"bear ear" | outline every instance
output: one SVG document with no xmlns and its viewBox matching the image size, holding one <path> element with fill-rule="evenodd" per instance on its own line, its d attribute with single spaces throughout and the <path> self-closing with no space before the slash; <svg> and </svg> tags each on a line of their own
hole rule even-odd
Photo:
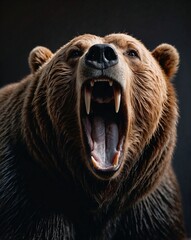
<svg viewBox="0 0 191 240">
<path fill-rule="evenodd" d="M 175 47 L 171 46 L 173 45 L 165 44 L 161 44 L 152 51 L 152 54 L 154 57 L 158 62 L 161 67 L 164 71 L 168 78 L 170 79 L 174 76 L 178 69 L 179 61 L 179 54 Z"/>
<path fill-rule="evenodd" d="M 52 57 L 53 53 L 48 49 L 44 47 L 40 46 L 39 46 L 35 48 L 30 52 L 28 60 L 29 64 L 29 66 L 31 70 L 32 73 L 36 72 L 39 68 L 40 67 L 49 59 Z"/>
</svg>

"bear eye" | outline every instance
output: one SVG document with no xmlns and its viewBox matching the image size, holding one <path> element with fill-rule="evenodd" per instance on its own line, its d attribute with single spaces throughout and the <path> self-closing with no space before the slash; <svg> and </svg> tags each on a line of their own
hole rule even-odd
<svg viewBox="0 0 191 240">
<path fill-rule="evenodd" d="M 127 55 L 131 57 L 135 57 L 139 58 L 138 52 L 135 50 L 132 49 L 128 51 L 127 54 Z"/>
<path fill-rule="evenodd" d="M 82 51 L 78 49 L 74 49 L 70 51 L 68 55 L 68 59 L 74 59 L 79 57 L 82 56 Z"/>
</svg>

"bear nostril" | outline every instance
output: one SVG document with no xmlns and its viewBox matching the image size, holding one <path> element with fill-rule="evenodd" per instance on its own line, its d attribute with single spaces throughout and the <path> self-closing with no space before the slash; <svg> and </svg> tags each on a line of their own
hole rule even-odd
<svg viewBox="0 0 191 240">
<path fill-rule="evenodd" d="M 109 61 L 113 61 L 117 60 L 117 56 L 114 50 L 113 49 L 113 48 L 107 46 L 106 48 L 105 46 L 104 54 L 105 58 Z"/>
<path fill-rule="evenodd" d="M 98 61 L 98 63 L 101 59 L 99 58 L 101 58 L 101 54 L 99 49 L 95 46 L 94 48 L 90 48 L 90 49 L 86 58 L 87 60 L 92 61 Z"/>
<path fill-rule="evenodd" d="M 87 65 L 93 68 L 100 69 L 105 69 L 113 66 L 117 64 L 118 62 L 118 57 L 113 47 L 108 44 L 94 44 L 89 50 L 86 55 L 85 60 L 86 65 Z"/>
</svg>

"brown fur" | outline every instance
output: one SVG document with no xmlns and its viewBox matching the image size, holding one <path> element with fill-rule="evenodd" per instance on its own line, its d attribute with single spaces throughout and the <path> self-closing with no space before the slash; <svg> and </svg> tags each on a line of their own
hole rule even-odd
<svg viewBox="0 0 191 240">
<path fill-rule="evenodd" d="M 158 239 L 179 240 L 184 239 L 184 231 L 178 185 L 171 165 L 171 161 L 176 141 L 176 127 L 178 115 L 177 99 L 174 88 L 170 80 L 175 74 L 178 68 L 179 58 L 178 52 L 173 46 L 163 43 L 151 52 L 139 41 L 129 35 L 121 34 L 111 34 L 103 38 L 87 34 L 73 39 L 54 54 L 48 49 L 41 47 L 36 48 L 29 54 L 29 65 L 32 73 L 25 79 L 20 82 L 6 87 L 0 90 L 0 171 L 6 171 L 3 167 L 7 160 L 20 166 L 16 176 L 27 184 L 22 185 L 21 192 L 25 192 L 25 203 L 30 202 L 30 206 L 43 204 L 43 210 L 34 210 L 32 220 L 26 223 L 10 204 L 11 199 L 22 193 L 15 192 L 8 196 L 12 186 L 0 184 L 0 190 L 5 192 L 5 203 L 0 208 L 0 219 L 5 219 L 0 226 L 0 235 L 6 239 L 16 235 L 23 236 L 27 239 L 51 239 L 52 233 L 56 231 L 55 239 L 60 239 L 65 230 L 61 223 L 66 225 L 68 239 Z M 106 77 L 117 79 L 122 88 L 122 104 L 125 114 L 124 118 L 127 123 L 124 134 L 125 140 L 122 148 L 121 159 L 122 163 L 119 169 L 113 175 L 108 178 L 101 177 L 94 172 L 90 163 L 90 157 L 84 135 L 81 114 L 83 110 L 82 87 L 85 81 L 90 78 L 92 73 L 84 64 L 84 57 L 92 45 L 105 43 L 111 44 L 117 54 L 119 61 L 111 70 L 105 70 Z M 21 212 L 27 217 L 34 207 L 25 207 L 23 202 Z M 6 223 L 6 218 L 21 222 L 10 227 Z M 79 56 L 71 58 L 71 52 L 77 49 L 81 51 Z M 138 53 L 138 57 L 131 57 L 127 54 L 132 49 Z M 90 229 L 83 228 L 88 221 Z M 52 231 L 47 234 L 48 225 Z"/>
</svg>

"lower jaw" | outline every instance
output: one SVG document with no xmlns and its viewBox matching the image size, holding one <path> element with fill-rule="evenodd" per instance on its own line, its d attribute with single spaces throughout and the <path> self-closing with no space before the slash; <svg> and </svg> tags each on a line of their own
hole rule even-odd
<svg viewBox="0 0 191 240">
<path fill-rule="evenodd" d="M 99 158 L 95 151 L 94 153 L 93 141 L 92 139 L 90 140 L 85 134 L 84 139 L 86 143 L 85 145 L 86 147 L 86 151 L 85 151 L 88 156 L 88 159 L 87 159 L 89 167 L 92 173 L 98 178 L 106 180 L 109 179 L 114 178 L 117 174 L 119 170 L 122 163 L 121 159 L 122 159 L 123 146 L 124 142 L 124 138 L 120 139 L 120 140 L 116 149 L 110 160 L 106 160 L 106 162 L 105 163 L 101 156 L 99 153 Z M 88 145 L 87 143 L 88 141 Z"/>
<path fill-rule="evenodd" d="M 117 165 L 101 166 L 97 161 L 93 159 L 92 155 L 87 154 L 90 156 L 87 159 L 88 163 L 87 164 L 90 171 L 94 176 L 95 177 L 98 179 L 107 181 L 115 178 L 119 175 L 122 164 L 122 156 L 121 152 L 117 153 L 121 156 L 119 160 Z"/>
<path fill-rule="evenodd" d="M 119 171 L 120 165 L 119 168 L 111 171 L 105 171 L 96 169 L 91 166 L 90 168 L 91 168 L 90 170 L 91 172 L 94 176 L 95 177 L 100 180 L 105 181 L 109 181 L 115 178 L 116 178 L 119 173 Z"/>
</svg>

